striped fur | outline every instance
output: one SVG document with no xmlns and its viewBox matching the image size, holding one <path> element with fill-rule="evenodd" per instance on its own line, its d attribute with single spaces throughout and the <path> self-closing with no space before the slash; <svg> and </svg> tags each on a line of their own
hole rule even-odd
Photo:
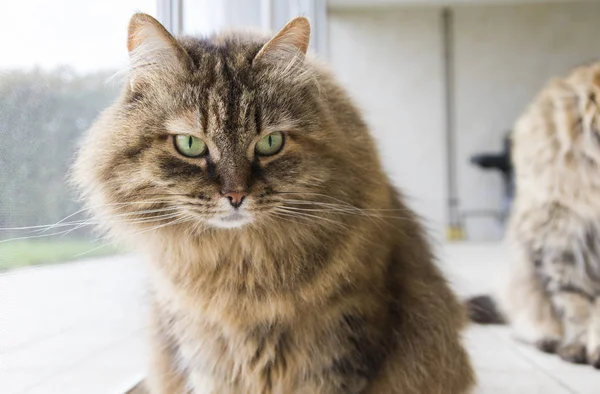
<svg viewBox="0 0 600 394">
<path fill-rule="evenodd" d="M 464 394 L 473 386 L 473 371 L 459 337 L 465 313 L 436 266 L 419 222 L 395 191 L 383 171 L 375 145 L 358 111 L 327 70 L 305 55 L 309 24 L 303 17 L 293 21 L 270 41 L 259 36 L 231 34 L 204 39 L 185 37 L 174 41 L 150 16 L 135 15 L 132 22 L 133 79 L 118 102 L 103 113 L 84 139 L 74 171 L 75 182 L 98 218 L 110 218 L 102 228 L 109 236 L 143 252 L 151 263 L 151 365 L 146 385 L 153 394 L 195 393 L 242 394 L 341 393 Z M 229 230 L 207 225 L 228 209 L 223 189 L 248 192 L 243 206 L 252 222 Z M 209 154 L 192 160 L 176 153 L 172 134 L 194 135 L 206 142 Z M 260 138 L 277 131 L 284 132 L 285 144 L 281 152 L 269 157 L 257 157 L 253 147 Z M 182 219 L 153 220 L 145 213 L 162 208 Z M 141 208 L 148 221 L 130 221 Z M 159 51 L 138 52 L 145 43 Z"/>
</svg>

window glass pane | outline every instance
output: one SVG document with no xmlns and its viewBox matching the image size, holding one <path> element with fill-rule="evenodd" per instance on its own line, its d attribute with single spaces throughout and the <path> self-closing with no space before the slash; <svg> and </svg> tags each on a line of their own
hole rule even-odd
<svg viewBox="0 0 600 394">
<path fill-rule="evenodd" d="M 127 66 L 126 36 L 128 20 L 136 10 L 155 14 L 156 0 L 109 0 L 99 1 L 57 0 L 50 2 L 43 0 L 0 2 L 0 24 L 4 32 L 0 62 L 0 229 L 0 271 L 28 265 L 61 262 L 81 256 L 115 252 L 110 246 L 95 249 L 103 243 L 95 241 L 90 231 L 90 222 L 77 222 L 88 218 L 83 214 L 78 214 L 52 228 L 21 229 L 24 227 L 49 225 L 57 222 L 81 209 L 71 192 L 66 179 L 77 141 L 95 118 L 118 94 L 121 80 L 111 77 Z"/>
<path fill-rule="evenodd" d="M 184 0 L 183 26 L 185 34 L 194 34 L 207 35 L 226 28 L 239 27 L 261 27 L 261 7 L 263 2 L 260 0 Z"/>
<path fill-rule="evenodd" d="M 306 16 L 311 21 L 312 29 L 310 49 L 324 55 L 325 50 L 325 38 L 322 33 L 324 23 L 325 3 L 321 1 L 309 0 L 279 0 L 275 1 L 251 0 L 184 0 L 183 25 L 184 33 L 195 35 L 208 35 L 217 31 L 230 28 L 256 28 L 264 30 L 278 31 L 293 18 L 300 16 Z M 264 9 L 270 5 L 270 10 Z"/>
<path fill-rule="evenodd" d="M 202 35 L 208 35 L 220 29 L 224 24 L 224 11 L 222 3 L 222 0 L 184 0 L 183 4 L 184 8 L 183 17 L 183 29 L 185 34 Z"/>
</svg>

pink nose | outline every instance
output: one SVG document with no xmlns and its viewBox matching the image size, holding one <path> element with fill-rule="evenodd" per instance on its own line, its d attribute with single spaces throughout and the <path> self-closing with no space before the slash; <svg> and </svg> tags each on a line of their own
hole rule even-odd
<svg viewBox="0 0 600 394">
<path fill-rule="evenodd" d="M 247 195 L 247 193 L 243 192 L 230 192 L 223 195 L 229 200 L 229 201 L 231 205 L 235 208 L 237 208 L 241 206 L 244 200 Z"/>
</svg>

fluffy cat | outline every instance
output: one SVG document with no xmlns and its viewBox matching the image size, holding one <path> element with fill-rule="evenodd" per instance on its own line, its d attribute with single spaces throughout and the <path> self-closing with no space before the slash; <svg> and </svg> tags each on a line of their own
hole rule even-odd
<svg viewBox="0 0 600 394">
<path fill-rule="evenodd" d="M 541 91 L 518 121 L 513 134 L 513 160 L 515 168 L 517 193 L 507 235 L 514 255 L 508 279 L 497 297 L 498 308 L 493 300 L 485 296 L 469 300 L 471 318 L 480 323 L 499 323 L 508 320 L 519 338 L 534 344 L 543 351 L 556 352 L 565 360 L 576 363 L 589 363 L 600 369 L 600 91 L 600 64 L 575 69 L 567 78 L 553 80 Z"/>
<path fill-rule="evenodd" d="M 475 381 L 469 359 L 461 344 L 460 331 L 466 319 L 461 303 L 456 299 L 437 267 L 418 220 L 397 195 L 382 169 L 375 145 L 357 109 L 326 69 L 306 56 L 311 26 L 305 18 L 294 19 L 272 38 L 232 33 L 202 39 L 187 37 L 175 39 L 153 17 L 137 13 L 130 22 L 128 45 L 132 67 L 129 83 L 116 103 L 103 113 L 84 138 L 74 169 L 74 178 L 85 200 L 105 226 L 106 234 L 143 252 L 150 262 L 152 357 L 146 383 L 149 393 L 288 394 L 344 393 L 459 394 L 468 392 Z"/>
</svg>

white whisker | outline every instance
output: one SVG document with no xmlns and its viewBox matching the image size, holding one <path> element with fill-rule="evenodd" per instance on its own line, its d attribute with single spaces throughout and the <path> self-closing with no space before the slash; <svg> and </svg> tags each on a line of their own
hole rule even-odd
<svg viewBox="0 0 600 394">
<path fill-rule="evenodd" d="M 309 214 L 307 213 L 294 211 L 290 211 L 286 210 L 286 207 L 278 207 L 274 209 L 280 213 L 284 212 L 290 215 L 300 217 L 323 220 L 328 222 L 342 227 L 348 230 L 348 227 L 346 226 L 342 223 L 331 219 L 316 215 Z"/>
<path fill-rule="evenodd" d="M 64 234 L 60 237 L 64 237 L 71 232 L 75 231 L 81 228 L 93 225 L 104 225 L 113 223 L 134 224 L 139 224 L 156 222 L 170 219 L 179 215 L 177 212 L 173 212 L 163 215 L 155 215 L 150 217 L 138 219 L 130 220 L 117 220 L 107 221 L 93 222 L 94 218 L 89 221 L 82 223 L 69 230 Z"/>
<path fill-rule="evenodd" d="M 48 228 L 41 232 L 44 232 L 54 228 L 55 226 L 64 222 L 72 217 L 84 212 L 96 209 L 114 206 L 123 206 L 139 204 L 150 204 L 155 203 L 168 202 L 169 201 L 151 200 L 147 200 L 145 201 L 139 201 L 119 203 L 112 203 L 93 206 L 87 207 L 80 210 L 60 220 L 56 223 L 48 226 Z"/>
<path fill-rule="evenodd" d="M 166 200 L 153 200 L 151 201 L 138 201 L 129 203 L 118 203 L 101 205 L 84 208 L 76 212 L 69 215 L 55 223 L 46 225 L 23 226 L 17 227 L 0 227 L 0 231 L 14 231 L 37 230 L 33 232 L 39 232 L 43 233 L 54 228 L 81 224 L 91 219 L 84 219 L 73 221 L 66 221 L 69 219 L 77 215 L 93 209 L 112 206 L 121 206 L 142 204 L 161 203 L 170 202 Z M 173 207 L 165 207 L 165 208 L 141 211 L 137 211 L 113 215 L 110 215 L 111 218 L 116 217 L 136 215 L 151 213 L 165 212 L 172 210 L 176 210 L 179 208 Z M 102 216 L 96 216 L 97 220 Z"/>
<path fill-rule="evenodd" d="M 5 240 L 0 240 L 0 244 L 22 240 L 34 239 L 51 237 L 52 236 L 56 236 L 61 235 L 68 231 L 67 229 L 66 231 L 56 232 L 57 233 L 43 234 L 30 236 L 26 236 L 10 238 Z"/>
<path fill-rule="evenodd" d="M 167 223 L 152 227 L 152 228 L 142 230 L 129 235 L 127 236 L 133 237 L 138 235 L 144 233 L 151 231 L 154 231 L 158 229 L 182 223 L 190 220 L 189 216 L 182 214 L 180 214 L 173 220 Z M 91 253 L 97 250 L 109 246 L 114 245 L 119 241 L 113 241 L 77 255 L 74 257 L 80 257 L 87 254 Z"/>
<path fill-rule="evenodd" d="M 5 243 L 22 240 L 45 238 L 55 236 L 59 236 L 63 237 L 76 230 L 87 226 L 94 225 L 115 223 L 136 224 L 158 222 L 175 218 L 180 216 L 182 214 L 176 212 L 163 215 L 157 215 L 153 217 L 127 221 L 128 220 L 115 221 L 91 222 L 80 223 L 69 229 L 57 232 L 48 233 L 10 238 L 5 240 L 0 240 L 0 243 Z M 64 223 L 63 226 L 67 226 Z"/>
</svg>

